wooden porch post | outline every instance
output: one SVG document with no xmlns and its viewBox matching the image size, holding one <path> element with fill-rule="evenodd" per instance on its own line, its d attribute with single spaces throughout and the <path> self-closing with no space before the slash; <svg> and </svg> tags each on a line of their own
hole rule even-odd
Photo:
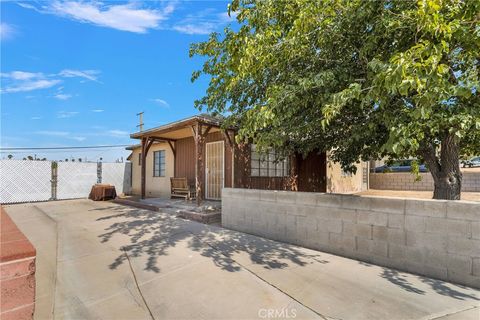
<svg viewBox="0 0 480 320">
<path fill-rule="evenodd" d="M 146 188 L 146 160 L 148 152 L 148 151 L 153 143 L 154 140 L 149 138 L 150 137 L 146 137 L 142 138 L 141 161 L 141 198 L 143 199 L 145 198 Z"/>
<path fill-rule="evenodd" d="M 199 206 L 203 198 L 202 196 L 203 174 L 202 176 L 203 156 L 203 150 L 202 135 L 201 133 L 202 129 L 202 125 L 197 122 L 192 128 L 195 144 L 195 176 L 196 198 L 197 206 Z"/>
<path fill-rule="evenodd" d="M 203 199 L 203 189 L 205 169 L 204 167 L 205 165 L 203 151 L 205 143 L 205 139 L 209 132 L 212 126 L 209 126 L 204 129 L 204 127 L 201 123 L 197 122 L 194 126 L 191 127 L 195 143 L 195 156 L 196 154 L 195 166 L 196 193 L 197 205 L 198 206 L 200 205 Z"/>
<path fill-rule="evenodd" d="M 232 131 L 233 135 L 233 137 L 230 136 L 230 132 L 227 128 L 226 130 L 222 130 L 222 135 L 223 133 L 224 138 L 227 142 L 231 152 L 232 161 L 231 168 L 231 187 L 235 189 L 235 176 L 234 172 L 235 168 L 235 133 L 236 132 Z"/>
<path fill-rule="evenodd" d="M 145 198 L 146 178 L 146 173 L 145 158 L 146 152 L 145 154 L 147 140 L 146 138 L 142 138 L 141 145 L 141 198 L 143 199 Z"/>
</svg>

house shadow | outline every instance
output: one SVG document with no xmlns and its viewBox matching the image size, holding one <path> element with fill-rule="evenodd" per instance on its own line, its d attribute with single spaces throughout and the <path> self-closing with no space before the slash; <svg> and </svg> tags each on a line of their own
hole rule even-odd
<svg viewBox="0 0 480 320">
<path fill-rule="evenodd" d="M 305 266 L 312 263 L 329 263 L 318 253 L 312 254 L 295 246 L 270 240 L 252 235 L 181 219 L 167 213 L 161 213 L 153 211 L 118 206 L 109 208 L 114 214 L 96 219 L 98 221 L 113 221 L 98 237 L 102 243 L 108 243 L 118 236 L 128 237 L 126 243 L 121 247 L 122 253 L 109 265 L 110 269 L 116 269 L 128 259 L 142 256 L 147 258 L 145 270 L 160 273 L 159 257 L 169 255 L 169 250 L 175 247 L 181 243 L 191 250 L 212 260 L 215 265 L 226 271 L 232 272 L 241 271 L 241 262 L 237 262 L 237 255 L 242 255 L 243 259 L 238 260 L 262 266 L 266 269 L 281 269 L 292 265 L 297 266 Z"/>
</svg>

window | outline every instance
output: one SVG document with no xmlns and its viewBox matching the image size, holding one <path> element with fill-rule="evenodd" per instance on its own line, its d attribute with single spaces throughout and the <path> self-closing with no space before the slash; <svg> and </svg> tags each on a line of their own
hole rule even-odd
<svg viewBox="0 0 480 320">
<path fill-rule="evenodd" d="M 138 155 L 138 165 L 141 166 L 142 164 L 142 155 L 140 152 Z"/>
<path fill-rule="evenodd" d="M 280 157 L 281 155 L 273 149 L 265 154 L 261 154 L 256 151 L 256 146 L 251 144 L 251 176 L 256 177 L 283 177 L 289 175 L 290 162 L 288 158 L 282 159 Z"/>
<path fill-rule="evenodd" d="M 154 169 L 153 176 L 156 177 L 164 177 L 165 175 L 165 150 L 161 150 L 159 151 L 155 151 L 154 154 L 154 160 L 153 171 Z"/>
</svg>

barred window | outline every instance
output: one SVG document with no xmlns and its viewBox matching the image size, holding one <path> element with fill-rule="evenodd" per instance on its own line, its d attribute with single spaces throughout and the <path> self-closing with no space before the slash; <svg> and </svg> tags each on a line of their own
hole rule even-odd
<svg viewBox="0 0 480 320">
<path fill-rule="evenodd" d="M 153 176 L 156 177 L 164 177 L 165 175 L 165 150 L 161 150 L 159 151 L 155 151 L 154 154 Z"/>
<path fill-rule="evenodd" d="M 279 153 L 272 149 L 267 152 L 269 153 L 261 154 L 256 151 L 256 146 L 251 144 L 251 177 L 283 177 L 289 175 L 290 162 L 288 157 L 281 159 Z"/>
</svg>

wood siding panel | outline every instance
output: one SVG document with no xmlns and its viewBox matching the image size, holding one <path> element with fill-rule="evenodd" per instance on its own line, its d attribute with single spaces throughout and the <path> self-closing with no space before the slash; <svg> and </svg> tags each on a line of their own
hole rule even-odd
<svg viewBox="0 0 480 320">
<path fill-rule="evenodd" d="M 175 177 L 187 177 L 189 184 L 195 185 L 195 145 L 193 137 L 189 137 L 187 138 L 180 139 L 175 142 L 176 153 L 175 166 Z"/>
<path fill-rule="evenodd" d="M 327 168 L 326 159 L 326 152 L 320 154 L 312 152 L 304 159 L 300 158 L 299 164 L 298 191 L 319 192 L 326 192 L 326 172 Z"/>
<path fill-rule="evenodd" d="M 234 187 L 241 188 L 276 190 L 295 190 L 294 183 L 295 179 L 292 175 L 285 177 L 250 177 L 250 145 L 236 145 L 235 152 L 235 183 Z M 298 191 L 317 192 L 326 192 L 326 153 L 310 153 L 305 159 L 299 155 L 296 156 L 298 165 Z"/>
<path fill-rule="evenodd" d="M 193 137 L 189 137 L 177 140 L 175 144 L 176 152 L 176 160 L 175 177 L 187 177 L 190 184 L 195 185 L 195 145 Z M 219 141 L 224 141 L 225 148 L 224 153 L 225 157 L 224 161 L 225 169 L 224 183 L 225 187 L 232 187 L 232 151 L 228 143 L 221 132 L 217 131 L 208 134 L 205 140 L 205 143 Z M 205 170 L 201 170 L 204 177 L 205 175 Z M 206 150 L 204 145 L 204 155 Z"/>
</svg>

